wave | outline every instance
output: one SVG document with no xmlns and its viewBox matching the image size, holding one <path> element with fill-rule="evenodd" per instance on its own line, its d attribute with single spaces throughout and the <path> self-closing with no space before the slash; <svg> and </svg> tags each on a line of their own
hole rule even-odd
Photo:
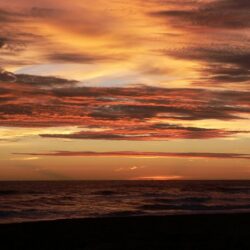
<svg viewBox="0 0 250 250">
<path fill-rule="evenodd" d="M 212 199 L 209 197 L 187 197 L 185 198 L 157 198 L 152 200 L 152 202 L 159 203 L 201 203 L 210 201 Z"/>
<path fill-rule="evenodd" d="M 0 190 L 0 196 L 16 195 L 38 195 L 47 194 L 47 192 L 35 191 L 30 191 L 32 190 L 27 191 L 19 190 Z"/>
<path fill-rule="evenodd" d="M 19 221 L 82 217 L 123 217 L 149 214 L 152 215 L 178 214 L 208 212 L 217 213 L 215 212 L 242 211 L 250 211 L 250 181 L 239 182 L 231 181 L 225 182 L 221 181 L 178 181 L 174 182 L 140 181 L 124 181 L 120 182 L 104 181 L 99 181 L 91 182 L 84 181 L 80 182 L 18 182 L 0 183 L 0 223 L 11 221 L 12 222 Z"/>
<path fill-rule="evenodd" d="M 102 191 L 98 191 L 91 193 L 94 195 L 109 196 L 122 194 L 120 193 L 115 191 L 109 190 L 100 190 Z"/>
<path fill-rule="evenodd" d="M 15 195 L 19 193 L 18 191 L 14 190 L 0 190 L 0 196 Z"/>
<path fill-rule="evenodd" d="M 142 215 L 146 214 L 142 211 L 132 211 L 128 210 L 130 211 L 118 211 L 107 213 L 101 217 L 121 217 L 136 216 Z"/>
<path fill-rule="evenodd" d="M 197 210 L 208 210 L 212 211 L 221 210 L 231 210 L 246 209 L 250 209 L 250 205 L 221 205 L 211 206 L 199 204 L 193 205 L 195 204 L 186 204 L 176 205 L 168 204 L 170 205 L 162 204 L 145 204 L 147 205 L 138 206 L 137 209 L 144 210 L 190 210 L 188 211 Z"/>
</svg>

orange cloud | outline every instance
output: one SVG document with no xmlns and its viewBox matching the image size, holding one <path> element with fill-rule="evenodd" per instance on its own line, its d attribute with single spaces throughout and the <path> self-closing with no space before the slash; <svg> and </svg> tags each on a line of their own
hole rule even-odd
<svg viewBox="0 0 250 250">
<path fill-rule="evenodd" d="M 243 119 L 242 115 L 250 115 L 250 92 L 244 91 L 220 91 L 186 88 L 161 88 L 141 86 L 135 86 L 119 88 L 111 87 L 78 87 L 79 82 L 55 77 L 38 76 L 11 73 L 1 70 L 0 75 L 0 82 L 4 83 L 0 90 L 0 112 L 1 116 L 0 125 L 12 127 L 40 127 L 75 126 L 82 127 L 82 131 L 73 133 L 63 134 L 58 133 L 50 134 L 42 133 L 41 137 L 54 138 L 84 139 L 127 140 L 145 140 L 192 139 L 222 138 L 236 135 L 238 133 L 249 133 L 245 130 L 231 130 L 182 125 L 174 122 L 208 120 L 236 120 Z"/>
<path fill-rule="evenodd" d="M 55 151 L 57 152 L 39 153 L 14 153 L 18 155 L 41 156 L 61 156 L 65 157 L 69 156 L 77 157 L 75 156 L 82 157 L 142 157 L 142 158 L 146 157 L 179 158 L 202 158 L 231 159 L 245 159 L 249 160 L 250 158 L 250 154 L 225 153 L 212 153 L 190 152 L 179 153 L 175 152 L 150 152 L 128 151 L 124 151 L 102 152 L 98 152 L 88 151 L 80 152 L 82 151 L 77 152 L 71 151 Z"/>
</svg>

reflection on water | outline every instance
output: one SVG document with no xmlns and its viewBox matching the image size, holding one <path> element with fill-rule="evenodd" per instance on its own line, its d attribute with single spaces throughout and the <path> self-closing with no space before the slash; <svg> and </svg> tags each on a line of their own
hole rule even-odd
<svg viewBox="0 0 250 250">
<path fill-rule="evenodd" d="M 68 218 L 118 216 L 159 215 L 196 213 L 217 213 L 240 212 L 250 212 L 250 181 L 74 181 L 66 181 L 64 182 L 0 182 L 0 223 L 20 222 L 34 220 L 44 220 Z"/>
</svg>

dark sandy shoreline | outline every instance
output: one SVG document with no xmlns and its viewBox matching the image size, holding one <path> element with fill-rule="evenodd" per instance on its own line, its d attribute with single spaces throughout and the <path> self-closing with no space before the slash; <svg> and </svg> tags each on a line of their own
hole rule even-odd
<svg viewBox="0 0 250 250">
<path fill-rule="evenodd" d="M 250 249 L 250 213 L 245 214 L 203 215 L 182 215 L 158 217 L 133 217 L 113 218 L 79 219 L 51 221 L 35 222 L 12 224 L 0 224 L 1 245 L 0 249 L 22 249 L 30 249 L 34 250 L 39 249 L 67 249 L 71 250 L 78 249 L 86 249 L 90 250 L 101 249 L 155 249 L 178 249 L 183 250 L 190 249 L 195 250 L 212 249 L 216 250 L 223 249 L 227 250 L 232 249 L 237 250 L 246 249 Z"/>
</svg>

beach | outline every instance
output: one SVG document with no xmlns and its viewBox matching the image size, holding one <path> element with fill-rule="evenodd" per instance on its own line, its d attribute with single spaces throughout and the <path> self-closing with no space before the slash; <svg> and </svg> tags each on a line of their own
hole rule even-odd
<svg viewBox="0 0 250 250">
<path fill-rule="evenodd" d="M 13 250 L 18 249 L 32 250 L 41 249 L 67 249 L 71 250 L 76 249 L 92 250 L 103 249 L 178 249 L 202 250 L 204 249 L 227 250 L 233 250 L 250 249 L 250 229 L 250 213 L 242 213 L 240 214 L 223 214 L 189 215 L 155 216 L 91 218 L 83 219 L 72 219 L 5 224 L 0 224 L 1 246 L 1 250 L 9 249 Z"/>
</svg>

